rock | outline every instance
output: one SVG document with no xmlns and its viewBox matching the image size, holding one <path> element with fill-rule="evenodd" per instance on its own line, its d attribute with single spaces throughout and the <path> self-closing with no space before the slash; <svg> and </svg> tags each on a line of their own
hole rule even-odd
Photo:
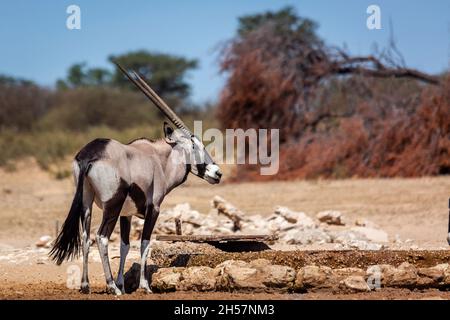
<svg viewBox="0 0 450 320">
<path fill-rule="evenodd" d="M 223 290 L 233 290 L 237 289 L 246 290 L 263 290 L 280 289 L 287 290 L 292 288 L 294 283 L 296 274 L 294 269 L 286 266 L 276 265 L 272 265 L 271 262 L 265 259 L 257 259 L 249 263 L 237 260 L 229 260 L 224 262 L 216 267 L 218 274 L 217 286 Z"/>
<path fill-rule="evenodd" d="M 433 267 L 427 268 L 419 268 L 417 272 L 420 277 L 424 277 L 432 279 L 432 281 L 436 282 L 440 282 L 444 279 L 445 275 L 445 271 L 449 268 L 449 264 L 445 263 L 447 264 L 440 264 Z"/>
<path fill-rule="evenodd" d="M 275 265 L 264 267 L 263 271 L 265 275 L 263 282 L 264 285 L 270 288 L 285 288 L 289 289 L 293 287 L 296 276 L 296 271 L 292 268 L 287 266 Z"/>
<path fill-rule="evenodd" d="M 366 271 L 366 276 L 368 284 L 372 289 L 378 289 L 382 287 L 380 286 L 386 286 L 386 282 L 387 282 L 386 276 L 389 274 L 393 274 L 395 272 L 395 268 L 391 265 L 385 264 L 382 264 L 378 265 L 373 265 L 368 267 Z"/>
<path fill-rule="evenodd" d="M 332 242 L 342 244 L 345 250 L 346 249 L 372 250 L 379 250 L 385 247 L 381 244 L 373 243 L 368 242 L 367 237 L 363 234 L 355 231 L 349 230 L 342 230 L 344 231 L 333 232 L 329 232 L 332 239 Z"/>
<path fill-rule="evenodd" d="M 165 292 L 174 291 L 178 288 L 178 285 L 181 279 L 183 268 L 161 268 L 152 275 L 151 287 L 157 291 L 161 292 Z"/>
<path fill-rule="evenodd" d="M 261 259 L 257 259 L 253 260 L 246 264 L 257 269 L 261 269 L 263 268 L 271 265 L 271 261 L 270 261 L 267 259 L 259 258 Z"/>
<path fill-rule="evenodd" d="M 293 286 L 295 279 L 296 273 L 294 269 L 290 267 L 286 266 L 278 265 L 272 265 L 270 261 L 265 259 L 258 259 L 250 262 L 250 266 L 256 268 L 262 275 L 262 281 L 265 286 L 269 288 L 282 288 L 289 289 Z"/>
<path fill-rule="evenodd" d="M 357 226 L 364 227 L 377 228 L 377 225 L 371 221 L 364 219 L 359 218 L 355 220 L 355 225 Z"/>
<path fill-rule="evenodd" d="M 216 267 L 217 271 L 219 275 L 217 285 L 221 288 L 226 290 L 241 289 L 264 289 L 263 279 L 258 274 L 258 270 L 252 267 L 247 263 L 243 261 L 237 260 L 227 260 Z"/>
<path fill-rule="evenodd" d="M 308 216 L 303 212 L 299 212 L 293 211 L 286 207 L 278 206 L 275 209 L 274 213 L 283 217 L 286 221 L 290 223 L 295 224 L 300 227 L 307 228 L 311 228 L 315 227 L 315 223 L 313 219 Z"/>
<path fill-rule="evenodd" d="M 394 239 L 394 243 L 398 244 L 402 244 L 404 242 L 400 239 L 402 238 L 397 234 L 395 234 Z"/>
<path fill-rule="evenodd" d="M 370 241 L 375 242 L 389 242 L 388 235 L 386 232 L 382 230 L 369 227 L 354 227 L 350 230 L 361 234 Z"/>
<path fill-rule="evenodd" d="M 330 288 L 334 286 L 336 282 L 333 276 L 332 269 L 328 267 L 324 266 L 311 266 L 313 265 L 303 267 L 298 270 L 297 275 L 295 280 L 294 289 L 298 291 L 305 291 L 309 289 L 315 289 Z"/>
<path fill-rule="evenodd" d="M 276 233 L 280 231 L 281 230 L 287 230 L 295 228 L 295 225 L 290 223 L 285 219 L 282 217 L 278 215 L 271 215 L 267 220 L 267 229 L 268 229 L 270 233 Z"/>
<path fill-rule="evenodd" d="M 41 236 L 37 242 L 35 243 L 36 247 L 41 248 L 49 248 L 51 247 L 52 237 L 48 235 L 43 235 L 45 236 Z"/>
<path fill-rule="evenodd" d="M 371 290 L 371 289 L 365 280 L 363 276 L 359 275 L 354 275 L 356 276 L 349 276 L 343 280 L 342 285 L 346 288 L 352 291 L 357 291 L 366 292 Z"/>
<path fill-rule="evenodd" d="M 341 230 L 339 231 L 330 231 L 329 234 L 331 237 L 333 242 L 336 243 L 346 244 L 351 242 L 352 241 L 365 241 L 369 240 L 365 237 L 365 235 L 360 233 L 349 230 Z"/>
<path fill-rule="evenodd" d="M 364 277 L 366 275 L 366 271 L 360 268 L 359 268 L 347 267 L 349 268 L 345 268 L 333 269 L 332 271 L 335 276 L 339 278 L 345 278 L 351 276 L 360 276 Z"/>
<path fill-rule="evenodd" d="M 384 246 L 386 245 L 376 243 L 372 243 L 365 241 L 355 240 L 350 242 L 346 244 L 351 248 L 361 250 L 380 250 L 386 247 Z"/>
<path fill-rule="evenodd" d="M 316 217 L 319 221 L 324 222 L 331 225 L 346 225 L 343 221 L 343 216 L 341 212 L 337 211 L 322 211 L 317 214 Z"/>
<path fill-rule="evenodd" d="M 209 267 L 199 266 L 195 266 L 184 269 L 181 274 L 182 279 L 178 285 L 178 290 L 188 291 L 192 290 L 197 291 L 213 291 L 216 287 L 216 279 L 218 275 L 218 270 Z"/>
<path fill-rule="evenodd" d="M 385 274 L 385 282 L 386 286 L 391 287 L 409 287 L 413 286 L 417 283 L 418 279 L 417 271 L 415 267 L 407 262 L 403 262 L 398 268 L 388 270 Z"/>
<path fill-rule="evenodd" d="M 450 267 L 447 267 L 444 271 L 444 277 L 442 281 L 443 284 L 446 285 L 450 285 Z"/>
<path fill-rule="evenodd" d="M 284 242 L 288 244 L 301 244 L 303 245 L 315 243 L 321 244 L 322 243 L 327 243 L 331 242 L 331 238 L 328 233 L 322 230 L 317 228 L 318 229 L 292 229 L 288 231 L 280 236 L 280 241 Z"/>
</svg>

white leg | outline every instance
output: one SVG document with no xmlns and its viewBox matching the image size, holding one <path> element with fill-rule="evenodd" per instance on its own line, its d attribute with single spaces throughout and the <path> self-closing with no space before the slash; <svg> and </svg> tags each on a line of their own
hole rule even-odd
<svg viewBox="0 0 450 320">
<path fill-rule="evenodd" d="M 82 293 L 89 294 L 90 292 L 90 288 L 88 274 L 88 260 L 90 245 L 91 245 L 90 236 L 91 220 L 92 206 L 94 195 L 91 188 L 89 184 L 85 182 L 83 190 L 83 199 L 84 213 L 82 240 L 83 264 L 83 270 L 81 282 L 81 286 L 80 290 Z"/>
<path fill-rule="evenodd" d="M 150 249 L 150 240 L 142 240 L 141 243 L 141 251 L 140 272 L 140 282 L 139 287 L 140 289 L 144 289 L 147 293 L 151 293 L 152 292 L 149 286 L 148 279 L 146 279 L 145 274 L 147 263 L 146 264 L 147 259 Z"/>
<path fill-rule="evenodd" d="M 120 235 L 121 239 L 120 248 L 120 262 L 119 269 L 117 277 L 116 282 L 117 287 L 125 294 L 124 279 L 124 269 L 127 255 L 129 251 L 130 245 L 129 237 L 131 228 L 131 216 L 120 216 Z"/>
<path fill-rule="evenodd" d="M 119 269 L 117 277 L 116 282 L 117 287 L 124 293 L 125 292 L 124 283 L 124 268 L 127 254 L 128 254 L 130 246 L 128 242 L 128 244 L 125 244 L 121 239 L 120 252 L 120 262 Z"/>
<path fill-rule="evenodd" d="M 86 229 L 85 231 L 84 229 L 82 237 L 83 245 L 83 269 L 81 285 L 81 292 L 86 294 L 90 293 L 90 288 L 88 274 L 88 262 L 89 250 L 91 243 L 90 239 L 89 238 L 89 233 Z M 90 215 L 88 219 L 90 220 Z M 89 220 L 89 224 L 90 226 L 90 222 Z"/>
<path fill-rule="evenodd" d="M 107 284 L 107 289 L 108 293 L 117 294 L 115 295 L 120 295 L 122 294 L 121 290 L 119 290 L 113 280 L 113 279 L 109 263 L 108 254 L 108 238 L 105 236 L 99 235 L 98 234 L 96 238 L 97 240 L 99 252 L 101 258 L 105 276 Z"/>
</svg>

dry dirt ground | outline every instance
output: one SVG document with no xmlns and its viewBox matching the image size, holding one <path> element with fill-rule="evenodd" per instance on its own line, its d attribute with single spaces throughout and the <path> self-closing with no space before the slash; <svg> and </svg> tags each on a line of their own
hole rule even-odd
<svg viewBox="0 0 450 320">
<path fill-rule="evenodd" d="M 446 239 L 448 220 L 448 199 L 450 195 L 450 176 L 442 177 L 406 179 L 369 179 L 327 180 L 237 184 L 227 183 L 211 186 L 195 177 L 190 177 L 185 185 L 177 189 L 166 198 L 163 209 L 184 202 L 189 202 L 194 209 L 204 212 L 211 210 L 210 202 L 214 195 L 219 195 L 228 200 L 247 213 L 269 215 L 277 204 L 312 215 L 323 210 L 340 210 L 350 220 L 358 218 L 369 219 L 388 232 L 392 240 L 397 236 L 403 240 L 412 239 L 420 249 L 448 250 Z M 372 293 L 339 295 L 323 293 L 293 294 L 241 293 L 179 293 L 147 295 L 136 293 L 118 298 L 104 294 L 104 279 L 100 261 L 90 261 L 90 277 L 94 293 L 88 297 L 66 287 L 68 262 L 59 267 L 42 259 L 44 253 L 34 248 L 34 244 L 39 237 L 45 234 L 54 236 L 56 221 L 63 222 L 71 202 L 74 189 L 71 179 L 57 180 L 38 168 L 32 161 L 19 164 L 16 172 L 7 172 L 0 170 L 0 298 L 15 299 L 184 299 L 200 298 L 209 299 L 349 299 L 441 298 L 450 299 L 449 292 L 434 291 L 384 290 Z M 112 269 L 117 270 L 117 250 L 112 251 Z M 136 260 L 138 248 L 133 248 L 127 265 Z M 94 212 L 94 226 L 100 222 L 100 212 L 97 208 Z"/>
</svg>

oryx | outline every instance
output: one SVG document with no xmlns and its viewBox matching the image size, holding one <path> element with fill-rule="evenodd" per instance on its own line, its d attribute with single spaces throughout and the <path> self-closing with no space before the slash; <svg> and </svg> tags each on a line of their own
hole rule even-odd
<svg viewBox="0 0 450 320">
<path fill-rule="evenodd" d="M 164 126 L 165 138 L 158 141 L 151 141 L 144 138 L 134 140 L 126 145 L 111 139 L 96 139 L 90 142 L 77 153 L 73 162 L 73 171 L 76 187 L 76 191 L 69 213 L 50 253 L 51 257 L 60 265 L 64 260 L 78 255 L 81 246 L 83 255 L 83 270 L 81 282 L 81 292 L 90 293 L 88 274 L 88 258 L 90 242 L 90 232 L 92 205 L 94 201 L 99 208 L 103 210 L 103 217 L 96 238 L 107 284 L 107 292 L 119 295 L 124 291 L 124 280 L 123 276 L 125 260 L 130 246 L 129 237 L 132 214 L 145 220 L 141 239 L 140 282 L 139 288 L 151 293 L 148 281 L 145 277 L 146 262 L 150 247 L 150 238 L 160 210 L 160 206 L 164 198 L 170 191 L 184 182 L 190 172 L 213 184 L 219 183 L 222 175 L 220 168 L 216 165 L 198 137 L 194 136 L 183 122 L 145 82 L 136 72 L 127 73 L 119 64 L 119 69 L 164 113 L 178 129 L 174 130 L 165 121 Z M 120 264 L 117 279 L 114 283 L 108 258 L 108 242 L 119 216 L 121 240 L 120 251 Z M 82 233 L 80 237 L 80 222 Z"/>
</svg>

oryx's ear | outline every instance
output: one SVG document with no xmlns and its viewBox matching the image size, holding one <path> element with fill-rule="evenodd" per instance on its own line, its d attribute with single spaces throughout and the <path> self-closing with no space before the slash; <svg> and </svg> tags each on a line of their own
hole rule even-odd
<svg viewBox="0 0 450 320">
<path fill-rule="evenodd" d="M 166 142 L 170 144 L 174 143 L 176 142 L 173 135 L 174 133 L 174 129 L 166 122 L 164 122 L 164 126 L 163 128 Z"/>
</svg>

